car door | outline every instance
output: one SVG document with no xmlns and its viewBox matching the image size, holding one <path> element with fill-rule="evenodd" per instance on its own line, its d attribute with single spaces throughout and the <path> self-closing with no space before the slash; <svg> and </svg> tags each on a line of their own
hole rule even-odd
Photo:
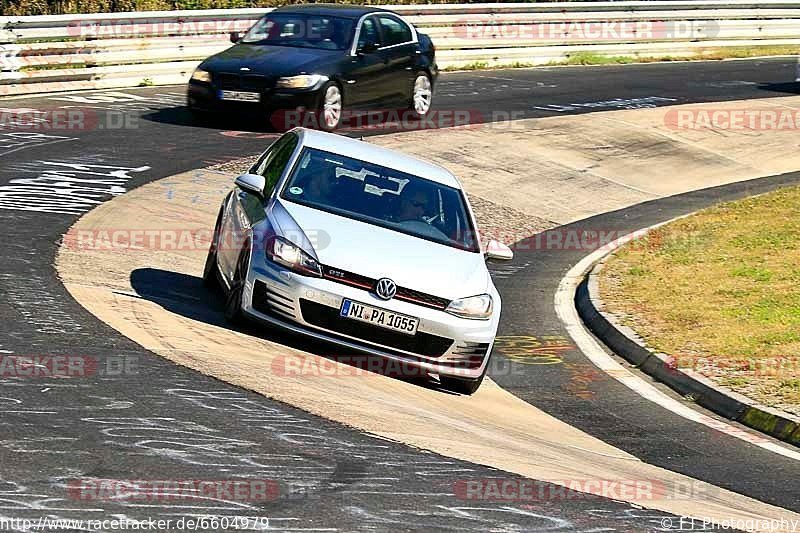
<svg viewBox="0 0 800 533">
<path fill-rule="evenodd" d="M 237 187 L 230 196 L 227 212 L 227 216 L 223 219 L 220 238 L 221 245 L 218 250 L 218 262 L 221 270 L 227 281 L 231 280 L 244 243 L 249 239 L 260 237 L 252 235 L 252 227 L 265 218 L 264 199 L 270 198 L 298 142 L 297 134 L 289 132 L 283 136 L 270 146 L 248 172 L 264 176 L 266 182 L 263 197 Z M 259 246 L 263 243 L 254 243 Z"/>
<path fill-rule="evenodd" d="M 361 20 L 356 30 L 354 51 L 355 55 L 351 55 L 349 67 L 344 77 L 345 85 L 344 89 L 346 104 L 354 108 L 365 108 L 375 105 L 383 96 L 383 85 L 386 67 L 385 58 L 378 49 L 365 52 L 364 47 L 370 43 L 374 43 L 378 48 L 381 46 L 378 22 L 375 16 L 367 16 Z"/>
<path fill-rule="evenodd" d="M 416 60 L 417 44 L 414 40 L 414 34 L 410 27 L 403 20 L 392 14 L 375 15 L 378 20 L 382 46 L 379 51 L 386 67 L 381 80 L 381 90 L 383 94 L 383 100 L 392 102 L 410 99 L 415 71 L 413 71 Z"/>
</svg>

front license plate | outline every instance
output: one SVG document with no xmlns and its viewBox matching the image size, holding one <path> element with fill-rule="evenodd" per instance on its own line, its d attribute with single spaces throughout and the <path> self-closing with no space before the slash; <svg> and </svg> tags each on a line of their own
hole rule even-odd
<svg viewBox="0 0 800 533">
<path fill-rule="evenodd" d="M 252 102 L 260 102 L 260 93 L 254 92 L 236 91 L 220 90 L 219 95 L 220 99 L 227 100 L 239 101 Z"/>
<path fill-rule="evenodd" d="M 369 323 L 378 326 L 391 330 L 410 335 L 414 335 L 418 329 L 419 319 L 368 305 L 352 301 L 348 299 L 344 299 L 340 311 L 340 316 L 351 319 Z"/>
</svg>

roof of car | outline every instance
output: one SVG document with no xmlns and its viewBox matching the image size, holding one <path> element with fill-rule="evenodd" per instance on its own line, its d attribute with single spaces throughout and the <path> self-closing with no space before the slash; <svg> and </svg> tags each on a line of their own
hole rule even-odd
<svg viewBox="0 0 800 533">
<path fill-rule="evenodd" d="M 299 134 L 303 145 L 380 165 L 462 190 L 462 185 L 454 175 L 444 168 L 435 164 L 392 150 L 385 148 L 360 140 L 351 138 L 341 135 L 303 128 L 292 130 Z"/>
<path fill-rule="evenodd" d="M 309 4 L 287 5 L 276 8 L 273 12 L 289 13 L 294 12 L 312 12 L 316 14 L 345 17 L 350 18 L 359 18 L 364 15 L 375 12 L 390 12 L 389 10 L 368 6 L 351 5 L 341 4 L 331 4 L 320 3 L 316 4 Z"/>
</svg>

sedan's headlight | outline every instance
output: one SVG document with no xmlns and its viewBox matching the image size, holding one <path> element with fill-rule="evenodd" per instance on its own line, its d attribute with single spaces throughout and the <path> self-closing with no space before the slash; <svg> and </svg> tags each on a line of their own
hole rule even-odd
<svg viewBox="0 0 800 533">
<path fill-rule="evenodd" d="M 490 318 L 493 309 L 493 305 L 491 296 L 486 294 L 459 299 L 451 301 L 445 310 L 449 313 L 464 318 L 477 319 L 481 319 L 485 320 Z"/>
<path fill-rule="evenodd" d="M 276 83 L 276 88 L 290 88 L 294 89 L 309 88 L 313 87 L 322 82 L 328 79 L 326 76 L 315 74 L 304 74 L 295 76 L 279 78 Z"/>
<path fill-rule="evenodd" d="M 320 264 L 308 254 L 292 243 L 287 240 L 280 237 L 275 237 L 266 248 L 267 257 L 274 262 L 284 266 L 298 273 L 305 275 L 322 276 L 322 272 Z"/>
<path fill-rule="evenodd" d="M 208 83 L 211 83 L 211 74 L 204 70 L 197 68 L 193 73 L 191 77 L 192 80 Z"/>
</svg>

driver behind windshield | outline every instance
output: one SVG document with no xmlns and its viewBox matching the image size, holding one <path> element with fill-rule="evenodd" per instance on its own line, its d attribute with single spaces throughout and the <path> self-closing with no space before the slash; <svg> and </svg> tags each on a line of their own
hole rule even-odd
<svg viewBox="0 0 800 533">
<path fill-rule="evenodd" d="M 430 216 L 431 210 L 431 199 L 428 193 L 421 187 L 410 181 L 404 188 L 400 196 L 400 202 L 399 211 L 397 217 L 397 222 L 412 221 L 418 221 L 428 223 L 426 216 Z"/>
<path fill-rule="evenodd" d="M 335 167 L 330 166 L 325 168 L 320 169 L 312 174 L 309 180 L 303 196 L 306 200 L 323 205 L 328 205 L 335 202 L 334 196 L 337 179 L 335 173 Z"/>
</svg>

